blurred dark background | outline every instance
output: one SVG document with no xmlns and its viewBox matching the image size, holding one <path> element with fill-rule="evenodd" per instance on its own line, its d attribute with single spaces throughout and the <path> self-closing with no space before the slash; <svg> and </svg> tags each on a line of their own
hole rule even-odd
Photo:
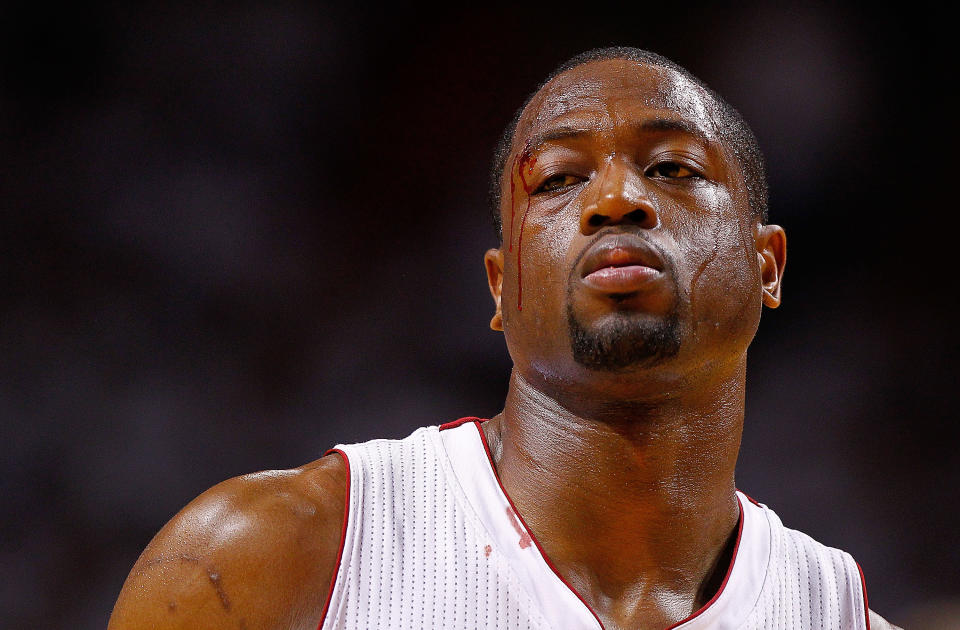
<svg viewBox="0 0 960 630">
<path fill-rule="evenodd" d="M 945 200 L 955 181 L 945 123 L 953 116 L 935 96 L 950 62 L 935 50 L 937 17 L 815 4 L 637 5 L 635 9 L 538 7 L 489 11 L 349 8 L 290 2 L 182 6 L 93 6 L 56 10 L 7 4 L 0 20 L 0 239 L 4 256 L 0 302 L 0 490 L 0 604 L 6 628 L 102 628 L 128 570 L 153 534 L 186 502 L 216 482 L 245 472 L 305 464 L 336 443 L 405 435 L 418 426 L 500 411 L 510 365 L 501 336 L 487 329 L 491 308 L 481 258 L 495 242 L 485 202 L 488 157 L 502 127 L 528 91 L 556 64 L 584 49 L 617 43 L 651 48 L 688 67 L 730 100 L 754 127 L 769 160 L 772 220 L 786 226 L 790 247 L 782 309 L 767 312 L 751 354 L 746 429 L 738 476 L 740 488 L 776 509 L 786 524 L 852 553 L 864 567 L 873 608 L 902 624 L 919 608 L 957 595 L 960 584 L 956 370 L 952 204 Z"/>
</svg>

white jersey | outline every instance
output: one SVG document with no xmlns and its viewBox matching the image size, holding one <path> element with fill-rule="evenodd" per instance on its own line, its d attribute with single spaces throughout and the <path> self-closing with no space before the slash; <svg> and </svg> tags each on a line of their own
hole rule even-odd
<svg viewBox="0 0 960 630">
<path fill-rule="evenodd" d="M 320 629 L 518 629 L 603 630 L 598 617 L 556 571 L 499 483 L 478 418 L 466 418 L 446 425 L 421 428 L 403 440 L 376 440 L 362 444 L 337 446 L 348 465 L 348 502 L 339 564 Z M 785 528 L 772 510 L 737 492 L 741 515 L 733 559 L 721 589 L 707 605 L 671 628 L 687 630 L 699 629 L 868 630 L 866 593 L 859 568 L 849 554 L 820 544 L 801 532 Z"/>
</svg>

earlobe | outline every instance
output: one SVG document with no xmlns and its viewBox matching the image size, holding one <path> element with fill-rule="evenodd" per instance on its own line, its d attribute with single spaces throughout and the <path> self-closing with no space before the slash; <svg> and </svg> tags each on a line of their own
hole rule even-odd
<svg viewBox="0 0 960 630">
<path fill-rule="evenodd" d="M 490 249 L 485 254 L 484 258 L 488 280 L 488 285 L 495 304 L 495 312 L 490 323 L 491 330 L 503 331 L 503 323 L 501 303 L 504 258 L 501 249 Z"/>
<path fill-rule="evenodd" d="M 755 241 L 762 288 L 762 303 L 771 309 L 779 306 L 781 302 L 781 288 L 786 259 L 786 239 L 784 230 L 778 225 L 759 225 Z"/>
</svg>

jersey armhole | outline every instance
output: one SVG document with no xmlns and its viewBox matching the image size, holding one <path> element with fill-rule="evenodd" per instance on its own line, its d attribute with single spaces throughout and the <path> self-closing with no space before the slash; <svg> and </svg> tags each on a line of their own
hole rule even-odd
<svg viewBox="0 0 960 630">
<path fill-rule="evenodd" d="M 342 458 L 346 471 L 346 481 L 343 518 L 336 563 L 330 582 L 325 602 L 317 630 L 322 630 L 326 620 L 328 612 L 332 602 L 335 588 L 340 572 L 346 540 L 349 522 L 351 498 L 351 471 L 349 459 L 346 453 L 338 447 L 327 451 L 324 455 L 337 454 Z"/>
</svg>

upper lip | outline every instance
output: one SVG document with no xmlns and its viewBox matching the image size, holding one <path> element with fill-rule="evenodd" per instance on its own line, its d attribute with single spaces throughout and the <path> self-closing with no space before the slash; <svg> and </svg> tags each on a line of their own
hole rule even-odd
<svg viewBox="0 0 960 630">
<path fill-rule="evenodd" d="M 638 236 L 627 233 L 622 233 L 603 237 L 591 246 L 584 257 L 581 269 L 581 279 L 602 268 L 635 265 L 645 266 L 659 271 L 663 270 L 663 261 L 655 249 Z"/>
</svg>

